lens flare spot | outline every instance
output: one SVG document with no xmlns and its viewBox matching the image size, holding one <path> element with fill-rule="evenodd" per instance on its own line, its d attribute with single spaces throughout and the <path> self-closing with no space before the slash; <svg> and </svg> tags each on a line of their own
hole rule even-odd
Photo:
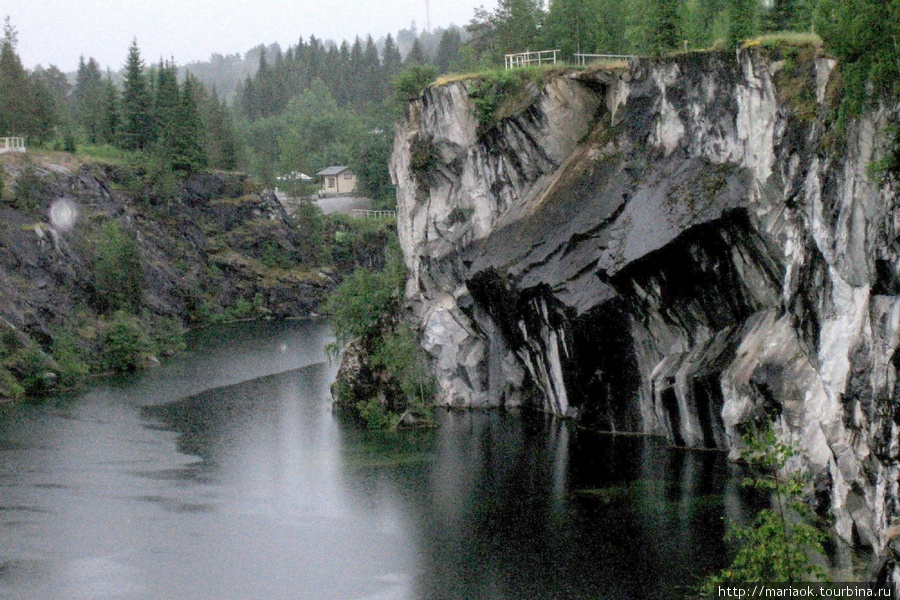
<svg viewBox="0 0 900 600">
<path fill-rule="evenodd" d="M 78 217 L 78 213 L 77 206 L 71 201 L 66 199 L 62 199 L 54 202 L 51 206 L 49 215 L 51 223 L 55 228 L 63 230 L 69 230 L 76 224 Z"/>
</svg>

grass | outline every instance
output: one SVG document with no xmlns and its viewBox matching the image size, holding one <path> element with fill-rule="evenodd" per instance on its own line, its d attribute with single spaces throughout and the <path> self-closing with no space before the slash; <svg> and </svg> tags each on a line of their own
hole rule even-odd
<svg viewBox="0 0 900 600">
<path fill-rule="evenodd" d="M 622 59 L 606 59 L 588 63 L 582 70 L 586 73 L 593 73 L 603 71 L 619 71 L 626 70 L 629 65 L 629 61 Z"/>
<path fill-rule="evenodd" d="M 788 46 L 811 46 L 817 48 L 821 48 L 824 44 L 822 38 L 816 34 L 807 32 L 795 32 L 785 31 L 766 34 L 756 38 L 745 40 L 742 45 L 743 48 L 761 47 L 772 49 L 779 49 Z"/>
<path fill-rule="evenodd" d="M 141 157 L 141 153 L 125 150 L 106 144 L 99 144 L 95 145 L 85 144 L 79 146 L 76 155 L 120 165 L 126 164 L 130 164 Z"/>
<path fill-rule="evenodd" d="M 483 81 L 495 79 L 509 73 L 524 79 L 532 80 L 559 75 L 579 70 L 572 66 L 562 63 L 545 65 L 522 67 L 511 69 L 490 69 L 474 72 L 447 74 L 440 76 L 432 85 L 439 86 L 457 82 L 470 80 Z"/>
</svg>

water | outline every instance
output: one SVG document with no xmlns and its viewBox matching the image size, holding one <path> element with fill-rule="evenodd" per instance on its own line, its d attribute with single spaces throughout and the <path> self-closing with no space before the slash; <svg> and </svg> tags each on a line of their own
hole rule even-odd
<svg viewBox="0 0 900 600">
<path fill-rule="evenodd" d="M 103 383 L 82 396 L 0 407 L 0 599 L 280 600 L 669 598 L 725 562 L 724 518 L 746 518 L 746 502 L 733 469 L 719 453 L 672 451 L 655 439 L 593 434 L 541 415 L 439 411 L 437 431 L 391 434 L 362 431 L 332 416 L 327 391 L 337 369 L 325 360 L 323 346 L 332 338 L 326 325 L 309 322 L 241 325 L 208 330 L 194 338 L 191 353 L 147 375 Z"/>
</svg>

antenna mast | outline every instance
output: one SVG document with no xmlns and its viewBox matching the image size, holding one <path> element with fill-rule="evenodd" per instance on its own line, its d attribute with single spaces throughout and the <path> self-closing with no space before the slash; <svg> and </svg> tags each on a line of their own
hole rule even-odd
<svg viewBox="0 0 900 600">
<path fill-rule="evenodd" d="M 430 4 L 429 0 L 425 0 L 426 12 L 426 27 L 425 31 L 430 33 Z"/>
</svg>

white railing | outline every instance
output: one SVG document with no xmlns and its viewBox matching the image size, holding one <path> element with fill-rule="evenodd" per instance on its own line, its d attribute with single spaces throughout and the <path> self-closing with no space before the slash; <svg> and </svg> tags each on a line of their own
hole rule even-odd
<svg viewBox="0 0 900 600">
<path fill-rule="evenodd" d="M 559 50 L 546 50 L 541 51 L 517 53 L 505 55 L 505 68 L 508 69 L 519 67 L 547 64 L 556 64 Z"/>
<path fill-rule="evenodd" d="M 397 219 L 397 211 L 393 210 L 377 210 L 355 209 L 351 209 L 351 216 L 355 218 L 373 219 L 388 218 Z"/>
<path fill-rule="evenodd" d="M 24 138 L 18 137 L 5 137 L 0 139 L 0 154 L 11 152 L 19 152 L 24 153 L 26 150 L 24 142 Z"/>
<path fill-rule="evenodd" d="M 589 63 L 602 61 L 625 60 L 636 58 L 636 55 L 624 55 L 602 54 L 596 54 L 576 53 L 574 56 L 576 60 L 576 64 L 579 66 L 585 66 Z"/>
</svg>

